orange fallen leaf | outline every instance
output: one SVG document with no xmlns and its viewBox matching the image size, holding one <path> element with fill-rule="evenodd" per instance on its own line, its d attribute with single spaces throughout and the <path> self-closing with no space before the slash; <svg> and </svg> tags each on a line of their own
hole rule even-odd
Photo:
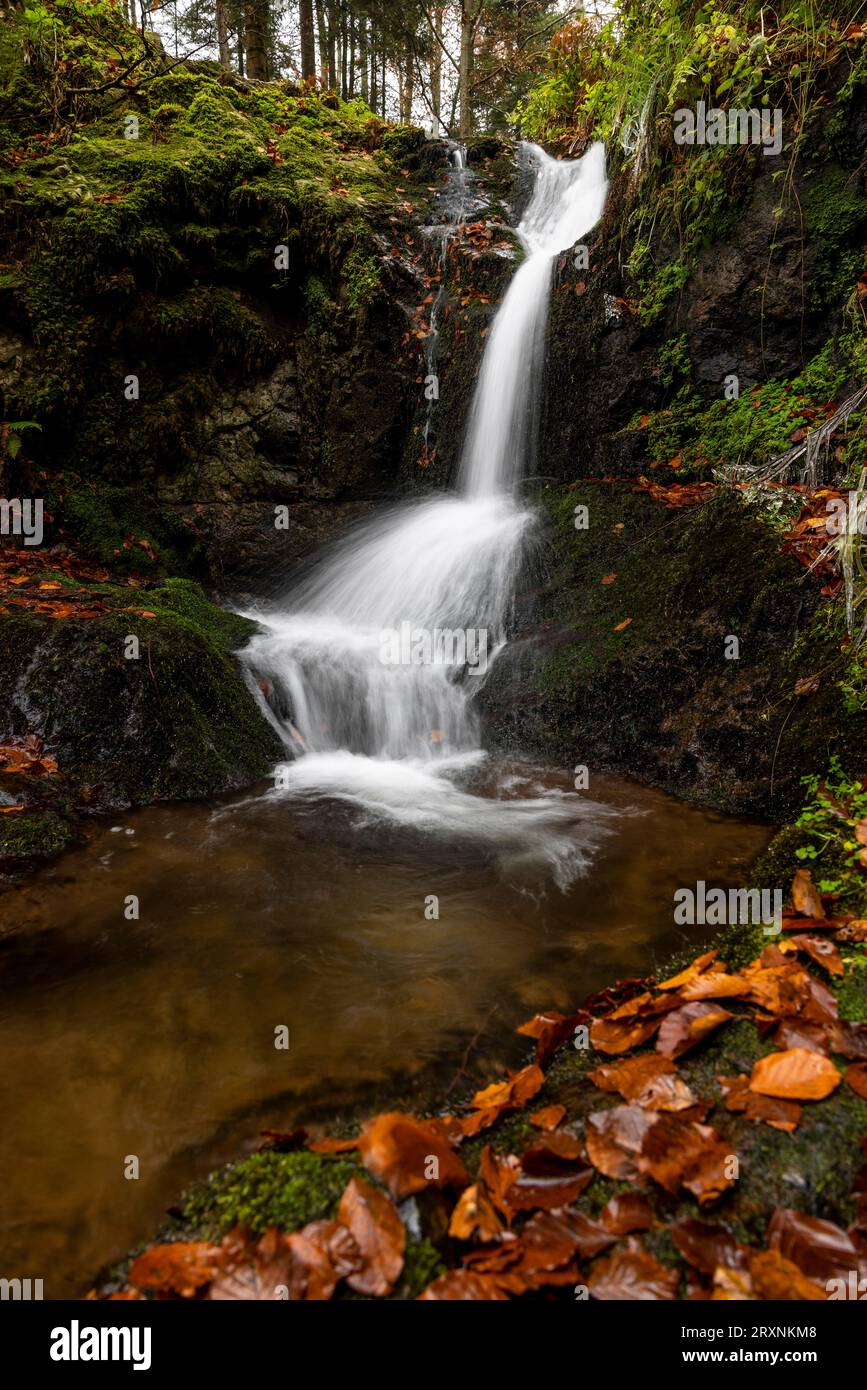
<svg viewBox="0 0 867 1390">
<path fill-rule="evenodd" d="M 776 1052 L 758 1060 L 753 1068 L 749 1084 L 751 1090 L 760 1094 L 791 1100 L 815 1100 L 822 1099 L 832 1093 L 840 1083 L 842 1077 L 830 1059 L 810 1049 L 795 1047 L 782 1052 Z"/>
<path fill-rule="evenodd" d="M 566 1107 L 560 1104 L 555 1104 L 541 1109 L 531 1114 L 530 1121 L 533 1126 L 545 1131 L 555 1130 L 566 1114 Z"/>
<path fill-rule="evenodd" d="M 388 1196 L 361 1178 L 352 1178 L 343 1192 L 336 1219 L 351 1233 L 361 1255 L 362 1267 L 349 1273 L 347 1281 L 356 1292 L 377 1296 L 388 1295 L 393 1289 L 403 1269 L 406 1231 L 394 1205 Z"/>
<path fill-rule="evenodd" d="M 184 1298 L 194 1297 L 198 1290 L 211 1282 L 218 1265 L 220 1249 L 207 1242 L 171 1242 L 152 1247 L 135 1258 L 129 1272 L 129 1282 L 139 1289 L 172 1293 Z"/>
<path fill-rule="evenodd" d="M 358 1142 L 359 1152 L 368 1171 L 387 1186 L 393 1197 L 398 1200 L 429 1187 L 464 1187 L 470 1182 L 465 1167 L 453 1150 L 446 1136 L 445 1126 L 435 1121 L 418 1120 L 414 1116 L 389 1111 L 376 1117 L 364 1127 Z"/>
<path fill-rule="evenodd" d="M 629 617 L 614 627 L 612 631 L 620 631 L 624 629 L 632 623 L 633 619 Z"/>
<path fill-rule="evenodd" d="M 823 919 L 825 915 L 821 900 L 813 882 L 809 869 L 798 869 L 795 873 L 791 889 L 792 900 L 796 910 L 804 915 L 819 919 Z"/>
</svg>

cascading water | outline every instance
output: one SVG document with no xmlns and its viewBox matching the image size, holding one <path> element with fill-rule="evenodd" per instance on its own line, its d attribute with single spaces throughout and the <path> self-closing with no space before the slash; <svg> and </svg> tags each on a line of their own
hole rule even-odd
<svg viewBox="0 0 867 1390">
<path fill-rule="evenodd" d="M 603 211 L 607 187 L 603 146 L 597 143 L 578 161 L 556 162 L 535 146 L 522 147 L 535 178 L 532 196 L 517 231 L 526 254 L 495 317 L 471 412 L 457 494 L 390 511 L 367 523 L 339 545 L 271 613 L 251 612 L 261 626 L 244 655 L 257 686 L 267 681 L 266 711 L 295 758 L 278 769 L 273 795 L 336 798 L 364 811 L 364 822 L 387 822 L 478 841 L 511 864 L 546 861 L 562 886 L 581 869 L 587 848 L 600 834 L 598 815 L 591 824 L 586 803 L 562 794 L 500 799 L 471 795 L 460 785 L 483 760 L 473 696 L 504 642 L 517 574 L 534 516 L 513 497 L 530 455 L 544 350 L 548 295 L 553 259 L 592 229 Z M 384 654 L 384 634 L 404 635 L 398 660 Z M 454 634 L 474 635 L 469 646 L 454 650 Z"/>
</svg>

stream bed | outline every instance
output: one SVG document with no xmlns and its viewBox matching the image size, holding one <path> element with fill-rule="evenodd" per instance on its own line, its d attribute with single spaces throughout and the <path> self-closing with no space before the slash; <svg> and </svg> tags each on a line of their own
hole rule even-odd
<svg viewBox="0 0 867 1390">
<path fill-rule="evenodd" d="M 673 892 L 700 879 L 723 887 L 737 885 L 771 836 L 768 827 L 724 818 L 623 779 L 598 777 L 576 823 L 584 869 L 559 888 L 549 862 L 493 853 L 485 839 L 376 819 L 341 797 L 274 796 L 270 787 L 214 803 L 153 806 L 100 825 L 89 840 L 0 901 L 5 921 L 16 929 L 0 945 L 0 1275 L 43 1278 L 47 1299 L 82 1295 L 102 1268 L 155 1231 L 165 1209 L 191 1181 L 255 1146 L 260 1129 L 384 1108 L 390 1101 L 421 1106 L 445 1095 L 461 1067 L 481 1083 L 525 1058 L 528 1044 L 513 1029 L 542 1007 L 566 1009 L 616 978 L 651 970 L 677 948 L 707 936 L 707 929 L 673 926 Z M 578 804 L 567 773 L 501 761 L 478 772 L 473 790 L 479 799 L 536 793 Z M 129 1155 L 139 1157 L 140 1178 L 123 1177 Z M 139 898 L 139 919 L 124 916 L 130 894 Z M 288 1047 L 275 1048 L 275 1029 L 288 1029 Z"/>
</svg>

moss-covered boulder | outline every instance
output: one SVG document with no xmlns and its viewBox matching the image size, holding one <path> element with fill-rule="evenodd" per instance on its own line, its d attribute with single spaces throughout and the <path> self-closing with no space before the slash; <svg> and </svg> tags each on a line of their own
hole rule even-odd
<svg viewBox="0 0 867 1390">
<path fill-rule="evenodd" d="M 172 579 L 148 589 L 93 585 L 87 603 L 106 609 L 97 616 L 51 616 L 23 606 L 0 616 L 0 706 L 4 711 L 4 736 L 37 734 L 58 764 L 59 773 L 46 777 L 0 776 L 0 792 L 27 809 L 0 815 L 0 867 L 16 867 L 24 860 L 53 853 L 71 837 L 78 814 L 165 799 L 201 797 L 238 787 L 266 775 L 281 751 L 277 737 L 263 718 L 234 655 L 255 625 L 211 604 L 196 583 Z"/>
<path fill-rule="evenodd" d="M 781 552 L 782 527 L 775 516 L 725 488 L 700 507 L 669 508 L 626 482 L 547 487 L 540 494 L 540 542 L 520 607 L 516 642 L 495 665 L 482 694 L 489 736 L 498 744 L 541 751 L 561 765 L 626 772 L 727 812 L 787 818 L 801 809 L 803 776 L 823 771 L 835 751 L 847 766 L 858 766 L 867 742 L 867 713 L 849 688 L 865 689 L 865 665 L 859 650 L 846 646 L 841 604 L 827 604 L 819 582 Z"/>
</svg>

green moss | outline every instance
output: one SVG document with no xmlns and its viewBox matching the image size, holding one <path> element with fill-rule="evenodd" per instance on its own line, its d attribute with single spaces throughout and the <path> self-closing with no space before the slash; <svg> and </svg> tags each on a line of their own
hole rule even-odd
<svg viewBox="0 0 867 1390">
<path fill-rule="evenodd" d="M 73 834 L 71 824 L 54 811 L 27 812 L 0 814 L 0 868 L 8 868 L 18 862 L 50 858 L 61 852 L 71 841 Z"/>
<path fill-rule="evenodd" d="M 365 308 L 373 301 L 380 287 L 380 273 L 378 263 L 370 256 L 356 250 L 347 259 L 345 270 L 347 288 L 346 303 L 351 312 L 356 313 Z"/>
<path fill-rule="evenodd" d="M 206 1183 L 192 1190 L 183 1202 L 183 1221 L 208 1239 L 216 1239 L 236 1225 L 246 1226 L 255 1234 L 272 1225 L 289 1232 L 297 1230 L 313 1220 L 334 1218 L 344 1188 L 358 1170 L 354 1162 L 329 1158 L 304 1151 L 285 1154 L 267 1151 L 254 1154 L 242 1161 L 212 1174 Z M 426 1252 L 419 1247 L 419 1268 L 424 1266 Z"/>
<path fill-rule="evenodd" d="M 804 219 L 811 249 L 810 296 L 812 308 L 838 304 L 847 299 L 852 292 L 863 269 L 863 245 L 867 229 L 867 200 L 857 174 L 830 167 L 808 183 L 804 200 Z"/>
<path fill-rule="evenodd" d="M 401 1290 L 405 1297 L 417 1298 L 425 1288 L 445 1271 L 446 1267 L 437 1250 L 426 1236 L 420 1240 L 409 1235 L 406 1247 Z"/>
</svg>

